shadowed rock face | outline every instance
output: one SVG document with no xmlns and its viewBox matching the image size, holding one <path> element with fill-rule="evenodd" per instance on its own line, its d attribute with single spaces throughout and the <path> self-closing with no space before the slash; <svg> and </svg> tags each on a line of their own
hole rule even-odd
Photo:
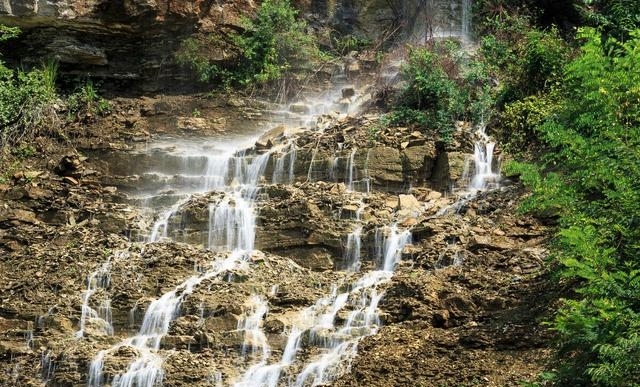
<svg viewBox="0 0 640 387">
<path fill-rule="evenodd" d="M 172 82 L 190 80 L 190 75 L 179 69 L 174 62 L 173 56 L 181 41 L 196 31 L 208 32 L 219 31 L 222 26 L 238 26 L 241 15 L 246 15 L 253 11 L 254 5 L 252 1 L 222 1 L 198 0 L 194 1 L 148 0 L 91 1 L 87 0 L 24 1 L 16 0 L 5 0 L 0 3 L 0 23 L 19 27 L 24 31 L 19 38 L 6 43 L 1 47 L 5 60 L 37 65 L 45 58 L 54 58 L 60 63 L 60 73 L 67 75 L 89 75 L 131 85 L 141 85 L 147 90 L 170 87 Z"/>
<path fill-rule="evenodd" d="M 160 0 L 0 0 L 0 23 L 20 27 L 23 32 L 18 38 L 0 44 L 4 62 L 26 65 L 38 65 L 45 59 L 58 60 L 60 75 L 69 77 L 86 76 L 106 80 L 106 85 L 130 91 L 134 85 L 141 91 L 182 91 L 193 87 L 196 79 L 193 74 L 176 64 L 175 54 L 183 40 L 195 34 L 214 34 L 221 37 L 226 32 L 242 30 L 241 18 L 252 15 L 260 1 L 247 0 L 198 0 L 192 1 Z M 365 37 L 372 41 L 377 41 L 393 30 L 392 25 L 422 26 L 424 7 L 414 1 L 401 3 L 381 0 L 350 0 L 320 1 L 300 0 L 292 2 L 300 11 L 300 15 L 308 20 L 310 28 L 322 36 L 328 30 Z M 437 32 L 457 34 L 462 7 L 449 10 L 449 2 L 438 2 L 436 6 L 456 15 L 447 14 L 440 20 L 426 21 L 443 27 L 428 26 Z M 234 60 L 234 49 L 226 43 L 219 43 L 219 47 L 211 50 L 212 59 L 226 65 Z M 361 67 L 355 62 L 348 70 L 358 72 Z M 410 23 L 400 23 L 407 19 Z"/>
<path fill-rule="evenodd" d="M 160 0 L 1 0 L 0 5 L 0 23 L 20 27 L 23 31 L 19 38 L 0 44 L 4 62 L 26 65 L 39 65 L 44 58 L 58 60 L 60 74 L 72 78 L 76 76 L 89 76 L 107 81 L 107 85 L 129 90 L 135 85 L 143 91 L 186 89 L 195 80 L 194 75 L 177 65 L 174 56 L 182 40 L 197 33 L 222 35 L 226 31 L 242 29 L 240 19 L 252 14 L 259 3 L 251 0 L 198 0 L 192 1 Z M 312 11 L 317 24 L 314 28 L 323 29 L 332 20 L 349 30 L 353 30 L 358 15 L 353 5 L 344 6 L 340 4 L 328 6 L 329 13 L 323 11 L 327 6 L 321 7 L 304 1 L 297 5 L 305 16 Z M 215 60 L 225 63 L 233 60 L 234 51 L 231 47 L 221 46 L 214 51 Z"/>
</svg>

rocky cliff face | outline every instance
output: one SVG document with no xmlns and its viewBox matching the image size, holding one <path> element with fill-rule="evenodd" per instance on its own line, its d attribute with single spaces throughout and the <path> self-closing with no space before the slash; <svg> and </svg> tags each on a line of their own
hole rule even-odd
<svg viewBox="0 0 640 387">
<path fill-rule="evenodd" d="M 128 85 L 144 86 L 147 90 L 170 88 L 171 83 L 189 81 L 192 77 L 176 66 L 173 56 L 181 41 L 196 31 L 211 32 L 229 25 L 238 25 L 241 16 L 250 14 L 256 8 L 253 1 L 160 1 L 150 0 L 98 1 L 72 0 L 38 1 L 6 0 L 0 3 L 0 23 L 22 27 L 23 33 L 18 39 L 8 42 L 3 49 L 4 60 L 38 64 L 45 58 L 56 59 L 60 64 L 60 70 L 63 75 L 90 76 Z"/>
<path fill-rule="evenodd" d="M 59 61 L 61 78 L 88 77 L 104 80 L 107 86 L 149 91 L 193 88 L 196 79 L 193 74 L 177 65 L 174 56 L 182 41 L 195 33 L 220 33 L 224 30 L 241 28 L 240 18 L 252 15 L 260 1 L 246 0 L 204 0 L 190 1 L 168 0 L 2 0 L 0 4 L 0 23 L 22 27 L 23 32 L 20 37 L 2 44 L 3 60 L 28 65 L 36 65 L 48 59 Z M 468 16 L 468 9 L 457 3 L 453 6 L 447 2 L 436 2 L 427 7 L 420 2 L 368 1 L 315 1 L 301 0 L 294 3 L 309 22 L 310 27 L 330 45 L 327 37 L 342 34 L 351 34 L 374 41 L 387 39 L 403 25 L 409 35 L 424 36 L 428 24 L 432 33 L 458 36 L 464 33 L 464 21 Z M 233 53 L 221 46 L 213 55 L 222 62 L 232 60 Z M 471 3 L 466 0 L 461 4 Z"/>
<path fill-rule="evenodd" d="M 247 337 L 238 327 L 252 311 L 252 296 L 259 293 L 270 308 L 261 325 L 273 356 L 281 356 L 286 346 L 284 335 L 298 314 L 332 292 L 332 286 L 348 290 L 360 274 L 348 271 L 348 234 L 361 224 L 363 272 L 377 265 L 378 253 L 370 250 L 381 229 L 394 223 L 413 232 L 413 243 L 402 250 L 402 257 L 393 279 L 378 286 L 386 294 L 379 305 L 382 327 L 378 333 L 361 341 L 351 369 L 332 383 L 340 386 L 455 385 L 474 383 L 512 386 L 537 374 L 548 357 L 547 332 L 538 322 L 546 316 L 548 295 L 543 260 L 546 229 L 534 219 L 515 215 L 521 190 L 513 184 L 447 209 L 457 199 L 429 186 L 434 180 L 425 176 L 442 174 L 437 164 L 471 151 L 462 129 L 449 149 L 407 130 L 379 134 L 378 141 L 362 142 L 371 134 L 363 117 L 331 121 L 320 138 L 306 131 L 297 132 L 301 155 L 308 143 L 321 152 L 343 143 L 341 171 L 357 144 L 383 154 L 392 153 L 398 158 L 381 157 L 375 178 L 385 182 L 368 194 L 348 189 L 344 172 L 329 179 L 328 172 L 309 180 L 307 171 L 294 174 L 293 184 L 269 184 L 273 171 L 267 171 L 256 204 L 256 248 L 245 263 L 202 281 L 183 301 L 160 344 L 165 386 L 206 386 L 221 377 L 226 384 L 241 376 L 253 363 L 245 348 Z M 0 385 L 71 387 L 88 385 L 90 363 L 105 349 L 103 376 L 107 380 L 122 372 L 141 352 L 122 341 L 140 328 L 144 312 L 151 303 L 186 280 L 209 269 L 212 262 L 224 255 L 205 248 L 211 205 L 219 202 L 225 193 L 213 192 L 196 195 L 179 207 L 168 220 L 168 236 L 175 240 L 143 245 L 135 242 L 136 235 L 149 233 L 150 220 L 133 197 L 160 177 L 144 177 L 143 172 L 158 164 L 135 148 L 153 135 L 192 135 L 191 129 L 181 129 L 165 111 L 180 116 L 192 110 L 196 102 L 204 120 L 230 119 L 237 110 L 220 117 L 216 102 L 188 101 L 184 98 L 155 100 L 143 99 L 136 102 L 121 99 L 114 108 L 114 115 L 74 132 L 74 142 L 85 155 L 64 153 L 64 145 L 49 139 L 37 139 L 33 144 L 46 158 L 25 159 L 0 188 Z M 318 356 L 318 349 L 304 339 L 297 360 L 285 372 L 296 376 L 305 362 Z M 385 189 L 395 177 L 412 185 L 411 190 Z M 279 129 L 257 141 L 277 148 Z M 373 165 L 364 161 L 365 153 L 355 152 L 356 170 Z M 111 328 L 96 316 L 105 311 L 109 305 Z M 336 325 L 348 320 L 348 307 L 335 316 Z M 463 168 L 447 162 L 445 169 L 461 175 Z M 85 304 L 97 313 L 82 317 Z"/>
<path fill-rule="evenodd" d="M 135 87 L 142 91 L 189 89 L 196 79 L 194 75 L 177 65 L 174 56 L 182 40 L 196 33 L 219 33 L 226 29 L 239 29 L 241 17 L 251 16 L 259 3 L 251 0 L 195 1 L 160 0 L 53 0 L 5 0 L 0 3 L 0 23 L 22 27 L 21 37 L 2 44 L 3 60 L 28 65 L 36 65 L 47 59 L 56 59 L 60 65 L 60 76 L 68 78 L 88 76 L 105 80 L 107 86 L 126 88 Z M 395 19 L 384 2 L 315 2 L 300 1 L 298 5 L 314 30 L 337 30 L 347 34 L 358 30 L 360 35 L 376 38 Z M 213 54 L 221 61 L 229 60 L 233 54 L 222 48 Z"/>
</svg>

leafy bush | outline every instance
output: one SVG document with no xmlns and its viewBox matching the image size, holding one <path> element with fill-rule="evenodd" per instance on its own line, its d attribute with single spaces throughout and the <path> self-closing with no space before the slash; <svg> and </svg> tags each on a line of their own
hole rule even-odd
<svg viewBox="0 0 640 387">
<path fill-rule="evenodd" d="M 28 72 L 12 70 L 6 67 L 0 61 L 0 146 L 17 143 L 23 139 L 31 137 L 48 126 L 54 126 L 57 122 L 57 114 L 54 108 L 54 102 L 58 99 L 55 87 L 55 78 L 57 67 L 53 62 L 41 69 L 35 69 Z"/>
<path fill-rule="evenodd" d="M 498 103 L 502 105 L 536 94 L 548 92 L 559 86 L 562 76 L 562 68 L 568 60 L 571 52 L 570 47 L 560 36 L 556 29 L 544 30 L 529 29 L 525 21 L 514 21 L 513 25 L 505 26 L 503 30 L 499 30 L 493 35 L 486 35 L 481 42 L 480 52 L 494 77 L 500 81 L 501 87 Z"/>
<path fill-rule="evenodd" d="M 108 101 L 99 95 L 92 81 L 89 79 L 76 89 L 76 91 L 67 97 L 67 103 L 69 118 L 75 120 L 81 120 L 92 119 L 95 114 L 103 116 L 109 114 L 111 111 L 111 106 Z"/>
<path fill-rule="evenodd" d="M 313 37 L 307 33 L 305 22 L 297 19 L 297 12 L 290 4 L 288 0 L 265 0 L 261 4 L 254 18 L 243 20 L 244 32 L 233 31 L 226 36 L 218 37 L 213 36 L 185 39 L 177 55 L 178 62 L 195 70 L 202 82 L 217 82 L 225 88 L 235 84 L 244 85 L 261 84 L 280 79 L 290 70 L 306 71 L 321 55 Z M 217 58 L 215 50 L 219 50 L 223 47 L 234 53 L 236 59 L 231 63 L 227 60 Z"/>
<path fill-rule="evenodd" d="M 474 58 L 469 58 L 456 41 L 431 41 L 427 46 L 414 48 L 410 50 L 406 63 L 401 70 L 401 76 L 406 82 L 398 97 L 393 110 L 389 115 L 391 125 L 414 125 L 429 129 L 436 129 L 441 138 L 448 141 L 451 137 L 456 120 L 469 120 L 480 122 L 488 118 L 494 102 L 492 86 L 484 64 Z"/>
<path fill-rule="evenodd" d="M 634 30 L 640 28 L 640 3 L 636 0 L 581 0 L 576 3 L 587 22 L 591 25 L 598 28 L 603 31 L 605 37 L 612 37 L 618 40 L 624 40 L 628 39 Z"/>
<path fill-rule="evenodd" d="M 179 64 L 187 66 L 196 72 L 200 82 L 217 82 L 221 84 L 223 88 L 228 88 L 234 80 L 233 74 L 221 65 L 217 63 L 214 54 L 217 51 L 222 51 L 225 43 L 213 35 L 206 37 L 193 37 L 185 39 L 181 44 L 180 50 L 176 53 L 176 58 Z"/>
<path fill-rule="evenodd" d="M 545 163 L 537 167 L 515 165 L 535 194 L 526 203 L 534 212 L 552 208 L 560 226 L 554 247 L 554 255 L 561 267 L 561 275 L 577 284 L 577 297 L 565 301 L 553 324 L 558 333 L 561 364 L 557 381 L 559 385 L 636 386 L 640 383 L 640 340 L 638 335 L 640 324 L 640 200 L 640 81 L 640 30 L 629 33 L 630 39 L 623 43 L 611 39 L 605 41 L 592 29 L 584 29 L 578 35 L 584 42 L 580 55 L 566 66 L 561 100 L 557 112 L 535 128 L 539 138 L 553 151 L 546 155 Z"/>
<path fill-rule="evenodd" d="M 525 154 L 535 151 L 539 151 L 542 146 L 535 128 L 537 128 L 561 109 L 560 98 L 556 93 L 549 93 L 529 96 L 523 99 L 512 102 L 506 105 L 499 116 L 496 133 L 501 142 L 504 146 L 505 150 L 513 154 Z"/>
</svg>

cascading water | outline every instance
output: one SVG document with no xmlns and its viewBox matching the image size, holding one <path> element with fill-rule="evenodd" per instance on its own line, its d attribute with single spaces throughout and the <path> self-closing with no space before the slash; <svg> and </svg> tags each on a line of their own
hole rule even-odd
<svg viewBox="0 0 640 387">
<path fill-rule="evenodd" d="M 464 42 L 469 42 L 471 38 L 472 4 L 472 0 L 410 0 L 403 2 L 403 18 L 408 21 L 408 28 L 410 39 L 420 42 L 434 38 L 456 38 Z"/>
<path fill-rule="evenodd" d="M 113 329 L 111 320 L 110 299 L 103 299 L 101 305 L 97 311 L 90 306 L 89 302 L 94 293 L 100 289 L 105 289 L 109 286 L 110 278 L 110 266 L 111 262 L 107 261 L 87 277 L 87 289 L 82 296 L 83 302 L 79 329 L 76 333 L 77 338 L 83 337 L 85 332 L 86 327 L 89 320 L 99 321 L 105 333 L 109 335 L 113 335 Z"/>
<path fill-rule="evenodd" d="M 469 184 L 469 190 L 481 190 L 489 188 L 497 188 L 499 180 L 499 172 L 495 172 L 500 170 L 494 166 L 493 154 L 495 146 L 495 143 L 486 134 L 484 125 L 480 125 L 479 129 L 476 132 L 477 139 L 474 143 L 474 154 L 473 158 L 474 168 L 474 172 Z"/>
<path fill-rule="evenodd" d="M 103 372 L 105 357 L 119 348 L 126 346 L 135 349 L 137 356 L 124 373 L 115 375 L 110 385 L 114 387 L 152 387 L 162 383 L 163 377 L 163 359 L 158 353 L 163 336 L 167 334 L 170 324 L 179 314 L 180 306 L 185 297 L 192 293 L 194 289 L 204 281 L 214 278 L 242 264 L 253 249 L 255 237 L 255 219 L 253 202 L 258 191 L 258 181 L 262 176 L 269 157 L 268 153 L 259 156 L 247 155 L 242 152 L 226 152 L 226 154 L 206 157 L 206 162 L 200 179 L 201 185 L 195 189 L 189 188 L 191 192 L 204 192 L 208 190 L 222 191 L 225 197 L 217 203 L 211 205 L 208 247 L 213 250 L 227 252 L 228 257 L 211 263 L 211 268 L 201 273 L 194 275 L 154 301 L 147 307 L 141 327 L 137 334 L 105 350 L 99 352 L 90 365 L 88 384 L 91 387 L 101 386 L 104 381 Z M 160 215 L 153 228 L 148 241 L 153 242 L 167 235 L 168 222 L 171 216 L 188 199 L 182 198 Z M 188 155 L 182 165 L 187 167 L 186 175 L 194 176 L 189 158 L 194 156 Z M 90 284 L 85 303 L 90 299 L 92 288 Z"/>
<path fill-rule="evenodd" d="M 256 219 L 255 203 L 270 157 L 277 152 L 270 177 L 273 183 L 288 184 L 293 182 L 296 145 L 293 139 L 284 147 L 257 155 L 236 151 L 243 148 L 239 142 L 232 141 L 222 144 L 175 143 L 169 140 L 152 145 L 170 150 L 173 157 L 181 160 L 173 170 L 153 172 L 158 177 L 166 180 L 165 190 L 152 193 L 149 203 L 164 195 L 166 209 L 158 215 L 147 238 L 149 244 L 170 236 L 170 221 L 193 194 L 215 191 L 221 193 L 209 205 L 209 226 L 205 246 L 223 256 L 151 302 L 147 308 L 139 332 L 98 353 L 91 363 L 88 380 L 88 386 L 152 387 L 162 385 L 164 376 L 163 365 L 164 359 L 160 352 L 161 343 L 171 324 L 178 317 L 183 300 L 205 281 L 221 281 L 224 274 L 247 263 L 247 258 L 254 248 Z M 355 280 L 332 287 L 332 292 L 301 311 L 282 332 L 287 338 L 280 356 L 270 346 L 263 328 L 269 305 L 267 299 L 259 294 L 251 296 L 236 329 L 245 336 L 241 352 L 245 364 L 235 379 L 224 380 L 220 373 L 212 375 L 212 384 L 239 387 L 274 387 L 284 384 L 297 387 L 326 384 L 338 376 L 342 366 L 355 356 L 358 343 L 362 338 L 376 333 L 380 325 L 378 305 L 384 294 L 382 285 L 391 279 L 405 246 L 411 243 L 411 233 L 394 225 L 375 229 L 374 246 L 362 249 L 364 228 L 361 219 L 364 204 L 360 200 L 356 213 L 353 231 L 347 235 L 344 259 Z M 489 181 L 498 177 L 492 171 L 492 148 L 486 147 L 477 151 L 475 173 L 483 175 L 470 188 L 482 189 L 487 187 Z M 121 347 L 129 347 L 135 351 L 135 357 L 121 373 L 113 375 L 110 381 L 105 380 L 105 363 Z M 308 124 L 315 121 L 312 115 L 332 110 L 319 102 L 311 107 L 290 106 L 282 121 Z M 347 190 L 352 193 L 356 190 L 358 171 L 355 166 L 356 148 L 350 150 L 344 171 Z M 96 314 L 89 310 L 89 301 L 100 285 L 90 277 L 84 303 L 79 336 L 84 332 L 87 319 Z M 447 34 L 467 37 L 468 0 L 462 2 L 462 27 L 449 27 Z M 363 251 L 368 251 L 368 258 L 377 263 L 373 270 L 360 273 Z M 366 170 L 367 160 L 363 171 L 366 194 L 370 191 Z M 308 346 L 315 347 L 303 355 L 301 349 Z M 309 170 L 310 182 L 314 161 L 312 157 Z M 329 170 L 328 175 L 343 171 Z M 343 111 L 354 111 L 348 106 Z"/>
</svg>

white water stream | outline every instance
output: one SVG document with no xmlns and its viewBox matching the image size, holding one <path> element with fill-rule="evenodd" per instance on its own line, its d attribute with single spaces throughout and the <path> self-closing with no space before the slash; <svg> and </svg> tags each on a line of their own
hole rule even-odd
<svg viewBox="0 0 640 387">
<path fill-rule="evenodd" d="M 262 325 L 269 308 L 266 298 L 257 294 L 248 299 L 243 317 L 239 320 L 237 330 L 245 333 L 242 353 L 252 364 L 235 380 L 223 380 L 219 374 L 215 379 L 217 384 L 238 387 L 256 387 L 286 385 L 298 387 L 326 384 L 345 371 L 356 353 L 358 343 L 362 338 L 376 333 L 380 325 L 378 305 L 384 294 L 380 286 L 391 278 L 405 246 L 411 242 L 411 233 L 393 225 L 375 231 L 374 261 L 379 262 L 374 270 L 363 273 L 352 283 L 335 286 L 332 292 L 301 312 L 285 330 L 286 345 L 279 359 L 274 359 Z M 247 259 L 255 245 L 255 210 L 254 205 L 269 153 L 257 156 L 234 152 L 229 152 L 223 156 L 209 156 L 200 180 L 204 183 L 195 192 L 218 191 L 224 196 L 218 201 L 210 204 L 207 248 L 226 253 L 228 257 L 211 263 L 208 269 L 194 275 L 149 304 L 138 333 L 98 353 L 90 364 L 88 387 L 98 387 L 107 384 L 113 387 L 156 387 L 162 384 L 164 376 L 163 365 L 164 359 L 159 352 L 163 336 L 167 334 L 171 322 L 179 315 L 181 303 L 205 280 L 220 280 L 230 270 L 248 264 Z M 348 270 L 356 271 L 360 269 L 362 224 L 360 219 L 365 204 L 360 201 L 355 212 L 354 229 L 347 237 L 345 260 Z M 100 318 L 99 314 L 90 308 L 88 301 L 97 290 L 108 285 L 108 261 L 88 278 L 89 287 L 84 296 L 83 312 L 78 337 L 82 336 L 88 318 Z M 123 347 L 132 348 L 136 355 L 126 369 L 109 380 L 104 379 L 105 358 Z M 477 164 L 472 181 L 481 183 L 470 185 L 474 189 L 484 189 L 487 180 L 497 178 L 491 171 L 491 147 L 486 147 L 484 152 L 476 150 Z M 149 243 L 167 237 L 167 224 L 172 212 L 177 210 L 186 199 L 182 198 L 159 216 L 150 234 Z M 311 356 L 299 357 L 304 336 L 307 346 L 315 347 Z M 349 186 L 353 187 L 353 151 L 349 158 L 347 175 Z M 292 144 L 283 157 L 293 161 L 296 147 Z M 292 167 L 284 162 L 275 170 L 288 171 Z M 345 319 L 338 319 L 338 314 L 345 315 Z"/>
<path fill-rule="evenodd" d="M 170 204 L 157 216 L 145 243 L 152 243 L 167 238 L 178 239 L 169 233 L 171 216 L 194 194 L 216 191 L 222 195 L 209 206 L 209 228 L 206 243 L 208 249 L 219 252 L 223 256 L 150 303 L 146 309 L 140 329 L 137 333 L 96 354 L 91 363 L 87 383 L 89 387 L 159 387 L 164 381 L 163 358 L 160 351 L 161 342 L 171 324 L 179 315 L 182 302 L 204 281 L 223 281 L 226 273 L 236 268 L 249 265 L 248 260 L 254 249 L 256 219 L 255 201 L 264 179 L 265 168 L 272 154 L 275 161 L 271 179 L 273 183 L 290 184 L 294 179 L 294 165 L 297 154 L 295 139 L 260 155 L 248 154 L 237 149 L 245 149 L 259 137 L 259 132 L 237 140 L 210 141 L 205 139 L 192 141 L 166 139 L 153 143 L 153 147 L 181 160 L 178 170 L 168 172 L 161 169 L 152 172 L 167 181 L 166 190 L 153 193 L 147 203 L 152 203 L 160 196 L 166 196 Z M 212 376 L 211 385 L 241 387 L 312 386 L 325 385 L 345 371 L 356 354 L 358 343 L 362 338 L 376 333 L 381 326 L 378 305 L 384 294 L 383 284 L 391 279 L 405 247 L 411 243 L 411 233 L 393 224 L 375 231 L 373 260 L 377 263 L 373 270 L 361 273 L 363 223 L 361 217 L 364 207 L 362 200 L 357 203 L 353 231 L 347 235 L 344 258 L 347 270 L 354 272 L 355 279 L 352 283 L 335 284 L 331 292 L 300 312 L 282 332 L 287 338 L 280 356 L 271 349 L 264 328 L 264 320 L 269 311 L 269 304 L 265 295 L 255 294 L 247 300 L 236 329 L 245 335 L 241 351 L 248 365 L 234 380 L 225 380 L 219 372 Z M 78 337 L 82 338 L 89 320 L 102 320 L 108 333 L 113 333 L 107 312 L 90 308 L 90 299 L 108 284 L 109 261 L 92 273 L 87 280 L 88 287 L 84 295 Z M 338 86 L 308 107 L 304 114 L 291 114 L 292 109 L 283 109 L 279 122 L 316 123 L 316 114 L 329 112 L 337 103 L 344 114 L 358 109 L 338 97 L 343 84 Z M 487 189 L 498 177 L 492 169 L 493 146 L 484 135 L 476 147 L 474 158 L 475 167 L 468 186 L 473 190 Z M 135 354 L 134 359 L 121 372 L 106 380 L 104 371 L 105 361 L 123 347 L 131 348 Z M 355 165 L 356 149 L 351 149 L 346 165 L 345 184 L 350 192 L 354 192 L 358 183 L 364 183 L 365 195 L 370 190 L 366 167 L 359 182 Z M 174 186 L 177 175 L 181 184 Z"/>
</svg>

